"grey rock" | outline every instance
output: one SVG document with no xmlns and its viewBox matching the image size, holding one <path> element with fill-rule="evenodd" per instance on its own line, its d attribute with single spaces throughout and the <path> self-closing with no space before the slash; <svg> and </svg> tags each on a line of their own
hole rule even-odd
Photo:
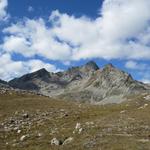
<svg viewBox="0 0 150 150">
<path fill-rule="evenodd" d="M 17 133 L 20 134 L 21 132 L 21 130 L 18 130 Z"/>
<path fill-rule="evenodd" d="M 29 118 L 29 114 L 27 113 L 25 113 L 22 115 L 24 119 L 25 119 Z"/>
<path fill-rule="evenodd" d="M 51 141 L 51 145 L 56 145 L 57 146 L 62 145 L 62 142 L 56 138 L 53 138 Z"/>
<path fill-rule="evenodd" d="M 8 84 L 14 88 L 20 88 L 18 89 L 33 91 L 43 95 L 58 98 L 85 102 L 89 102 L 93 104 L 121 103 L 121 102 L 125 101 L 127 96 L 131 95 L 135 95 L 140 93 L 150 93 L 150 86 L 143 83 L 137 81 L 133 79 L 131 75 L 125 72 L 118 69 L 111 64 L 106 65 L 103 69 L 100 69 L 95 62 L 91 61 L 80 67 L 74 67 L 70 68 L 66 71 L 55 73 L 51 73 L 43 69 L 37 71 L 12 80 Z"/>
<path fill-rule="evenodd" d="M 77 133 L 80 134 L 82 133 L 83 129 L 81 126 L 81 123 L 77 123 L 75 127 L 75 131 L 74 129 L 73 134 Z"/>
<path fill-rule="evenodd" d="M 44 135 L 42 133 L 38 133 L 37 136 L 38 137 L 42 137 Z"/>
<path fill-rule="evenodd" d="M 29 136 L 30 135 L 24 135 L 20 137 L 20 141 L 22 142 L 26 140 Z"/>
<path fill-rule="evenodd" d="M 63 143 L 63 145 L 66 145 L 72 142 L 74 138 L 72 137 L 70 137 L 66 139 Z"/>
</svg>

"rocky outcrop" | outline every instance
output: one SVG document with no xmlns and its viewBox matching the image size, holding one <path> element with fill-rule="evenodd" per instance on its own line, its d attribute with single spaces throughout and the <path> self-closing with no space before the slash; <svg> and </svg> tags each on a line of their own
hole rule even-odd
<svg viewBox="0 0 150 150">
<path fill-rule="evenodd" d="M 91 61 L 86 64 L 82 66 L 69 68 L 67 71 L 55 73 L 50 73 L 44 69 L 42 69 L 33 73 L 25 75 L 20 78 L 16 78 L 16 79 L 10 81 L 9 83 L 12 87 L 27 90 L 35 91 L 44 95 L 54 97 L 59 97 L 64 99 L 68 99 L 89 102 L 93 102 L 91 103 L 97 102 L 104 103 L 108 101 L 109 103 L 113 101 L 113 103 L 115 98 L 117 103 L 124 99 L 124 97 L 131 95 L 141 93 L 148 92 L 150 91 L 150 87 L 149 86 L 142 83 L 134 80 L 131 76 L 131 75 L 125 72 L 118 69 L 111 64 L 106 65 L 103 69 L 100 69 L 95 62 Z"/>
</svg>

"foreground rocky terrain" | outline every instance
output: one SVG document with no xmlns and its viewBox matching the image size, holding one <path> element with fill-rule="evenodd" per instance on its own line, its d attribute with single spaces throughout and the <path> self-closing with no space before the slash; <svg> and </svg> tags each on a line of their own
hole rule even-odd
<svg viewBox="0 0 150 150">
<path fill-rule="evenodd" d="M 99 68 L 95 62 L 91 61 L 86 64 L 82 66 L 77 67 L 73 67 L 64 72 L 52 73 L 48 72 L 47 70 L 43 69 L 37 71 L 12 80 L 8 83 L 11 87 L 26 90 L 37 92 L 43 95 L 57 98 L 78 101 L 102 104 L 115 103 L 120 103 L 123 101 L 125 101 L 127 96 L 131 95 L 142 94 L 140 93 L 150 92 L 150 86 L 134 80 L 131 75 L 125 72 L 118 69 L 111 64 L 104 66 L 104 68 Z"/>
<path fill-rule="evenodd" d="M 28 94 L 11 90 L 0 94 L 0 149 L 3 150 L 72 150 L 144 150 L 149 150 L 150 146 L 150 95 L 146 93 L 130 97 L 124 102 L 120 104 L 98 105 L 90 105 L 88 104 L 62 100 L 58 100 L 46 97 L 36 95 L 32 93 Z"/>
<path fill-rule="evenodd" d="M 63 72 L 51 73 L 44 69 L 42 69 L 7 82 L 0 80 L 0 150 L 79 150 L 150 150 L 150 86 L 134 80 L 131 75 L 120 70 L 109 64 L 101 69 L 95 64 L 97 63 L 91 61 L 84 65 L 79 67 L 74 67 Z"/>
</svg>

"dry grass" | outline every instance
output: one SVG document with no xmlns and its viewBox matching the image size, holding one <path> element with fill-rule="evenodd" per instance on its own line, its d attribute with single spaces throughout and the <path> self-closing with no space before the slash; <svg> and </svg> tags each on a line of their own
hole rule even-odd
<svg viewBox="0 0 150 150">
<path fill-rule="evenodd" d="M 40 114 L 45 113 L 49 113 L 45 116 L 41 116 L 42 123 L 38 123 L 38 121 L 33 121 L 31 126 L 25 125 L 20 134 L 17 134 L 16 131 L 4 132 L 0 127 L 0 150 L 67 150 L 123 150 L 150 150 L 150 143 L 149 139 L 150 131 L 150 102 L 144 100 L 142 96 L 138 96 L 130 98 L 131 100 L 125 103 L 118 105 L 94 106 L 86 104 L 82 104 L 66 101 L 56 100 L 44 97 L 32 95 L 25 95 L 13 93 L 14 94 L 10 94 L 0 95 L 0 121 L 1 123 L 11 117 L 17 118 L 23 111 L 28 113 L 31 117 L 30 119 L 33 120 L 39 115 L 34 115 L 38 112 Z M 63 141 L 67 137 L 73 137 L 74 139 L 70 144 L 57 146 L 52 146 L 50 143 L 51 139 L 55 137 Z M 77 133 L 73 134 L 77 122 L 81 123 L 83 130 L 80 135 Z M 20 143 L 20 137 L 27 134 L 31 135 L 24 141 Z M 42 137 L 37 137 L 37 133 L 42 133 Z M 144 108 L 138 109 L 146 104 L 149 104 Z M 16 116 L 15 112 L 19 112 Z"/>
</svg>

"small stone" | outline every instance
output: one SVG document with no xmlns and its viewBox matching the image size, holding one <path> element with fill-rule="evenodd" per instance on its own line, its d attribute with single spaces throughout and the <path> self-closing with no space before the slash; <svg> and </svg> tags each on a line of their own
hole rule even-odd
<svg viewBox="0 0 150 150">
<path fill-rule="evenodd" d="M 70 137 L 66 139 L 63 143 L 63 145 L 65 145 L 71 143 L 73 141 L 73 137 Z"/>
<path fill-rule="evenodd" d="M 143 104 L 145 105 L 138 108 L 139 109 L 143 109 L 147 107 L 149 105 L 147 104 Z"/>
<path fill-rule="evenodd" d="M 83 130 L 83 128 L 81 128 L 81 124 L 79 123 L 77 123 L 75 127 L 75 131 L 74 129 L 73 134 L 77 133 L 80 134 Z"/>
<path fill-rule="evenodd" d="M 62 144 L 63 143 L 56 138 L 53 138 L 51 141 L 51 145 L 57 145 L 58 146 Z"/>
<path fill-rule="evenodd" d="M 144 107 L 147 107 L 148 105 L 149 104 L 144 104 Z"/>
<path fill-rule="evenodd" d="M 24 115 L 23 113 L 23 117 L 24 119 L 29 118 L 29 116 L 26 112 Z"/>
<path fill-rule="evenodd" d="M 20 134 L 21 132 L 21 130 L 18 130 L 17 133 Z"/>
<path fill-rule="evenodd" d="M 44 135 L 42 133 L 38 133 L 37 137 L 42 137 Z"/>
<path fill-rule="evenodd" d="M 94 122 L 86 122 L 85 124 L 88 126 L 93 125 L 94 125 Z"/>
<path fill-rule="evenodd" d="M 18 127 L 16 127 L 12 130 L 17 131 L 18 129 Z"/>
<path fill-rule="evenodd" d="M 29 135 L 23 135 L 20 139 L 20 141 L 24 141 L 28 136 Z"/>
<path fill-rule="evenodd" d="M 81 128 L 81 124 L 79 123 L 77 123 L 75 129 L 80 129 Z"/>
<path fill-rule="evenodd" d="M 126 112 L 126 110 L 122 110 L 121 112 L 120 110 L 120 114 L 122 114 Z"/>
<path fill-rule="evenodd" d="M 80 135 L 83 130 L 83 128 L 80 128 L 78 132 Z"/>
</svg>

